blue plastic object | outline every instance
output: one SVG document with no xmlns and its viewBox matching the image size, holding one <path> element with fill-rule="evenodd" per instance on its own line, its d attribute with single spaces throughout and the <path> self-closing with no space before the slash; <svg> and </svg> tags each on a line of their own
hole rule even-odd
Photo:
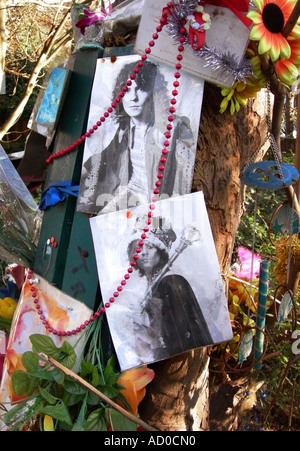
<svg viewBox="0 0 300 451">
<path fill-rule="evenodd" d="M 246 168 L 242 177 L 241 178 L 242 182 L 246 185 L 252 187 L 262 190 L 275 190 L 283 188 L 294 184 L 298 181 L 299 177 L 299 173 L 296 168 L 286 163 L 281 163 L 280 168 L 276 161 L 264 161 L 251 164 Z M 283 179 L 280 175 L 281 171 L 283 175 Z"/>
</svg>

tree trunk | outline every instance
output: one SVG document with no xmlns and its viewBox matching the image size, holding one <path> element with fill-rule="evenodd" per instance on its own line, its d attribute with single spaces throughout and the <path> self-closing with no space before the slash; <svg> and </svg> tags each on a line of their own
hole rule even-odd
<svg viewBox="0 0 300 451">
<path fill-rule="evenodd" d="M 240 180 L 240 173 L 260 144 L 266 133 L 265 109 L 259 99 L 249 101 L 248 106 L 241 109 L 239 113 L 233 116 L 227 111 L 222 116 L 219 112 L 219 106 L 222 100 L 219 88 L 206 83 L 204 95 L 193 184 L 193 191 L 203 191 L 205 198 L 221 270 L 225 284 L 237 227 L 242 213 L 243 195 Z M 140 408 L 141 417 L 151 425 L 162 431 L 190 431 L 209 430 L 209 374 L 208 370 L 209 360 L 207 349 L 202 348 L 153 365 L 156 376 L 148 388 L 146 396 Z"/>
</svg>

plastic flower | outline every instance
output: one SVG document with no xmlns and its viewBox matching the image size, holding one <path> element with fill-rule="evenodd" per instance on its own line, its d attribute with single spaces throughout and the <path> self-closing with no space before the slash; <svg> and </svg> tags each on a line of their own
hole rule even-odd
<svg viewBox="0 0 300 451">
<path fill-rule="evenodd" d="M 275 67 L 276 72 L 281 82 L 291 87 L 297 81 L 298 75 L 298 71 L 300 68 L 300 39 L 288 41 L 291 49 L 291 55 L 289 59 L 278 60 Z"/>
<path fill-rule="evenodd" d="M 291 55 L 291 49 L 288 41 L 282 34 L 284 27 L 289 19 L 297 0 L 253 0 L 253 1 L 259 11 L 250 11 L 247 16 L 253 21 L 254 25 L 250 34 L 250 39 L 254 41 L 259 41 L 258 50 L 259 54 L 264 54 L 269 52 L 272 60 L 275 61 L 279 58 L 285 59 L 289 59 Z M 292 39 L 296 39 L 300 37 L 300 28 L 297 23 L 293 30 L 289 36 Z"/>
<path fill-rule="evenodd" d="M 138 406 L 144 397 L 146 393 L 146 386 L 153 380 L 154 376 L 154 371 L 149 369 L 146 365 L 142 367 L 133 369 L 124 372 L 119 378 L 117 382 L 118 385 L 123 387 L 120 391 L 126 399 L 132 410 L 133 414 L 138 415 Z M 119 404 L 123 404 L 120 401 Z"/>
<path fill-rule="evenodd" d="M 7 320 L 12 320 L 17 304 L 17 303 L 14 299 L 7 297 L 3 299 L 0 299 L 0 317 L 1 317 Z"/>
<path fill-rule="evenodd" d="M 109 15 L 111 14 L 112 10 L 112 6 L 110 0 L 109 3 L 109 7 L 108 12 L 105 8 L 101 7 L 101 12 L 104 14 L 100 15 L 99 16 L 96 12 L 88 10 L 87 8 L 83 8 L 82 14 L 80 15 L 84 16 L 76 23 L 76 27 L 81 29 L 80 30 L 83 35 L 85 34 L 85 29 L 90 26 L 94 24 L 98 24 L 102 21 Z"/>
<path fill-rule="evenodd" d="M 220 106 L 220 114 L 224 113 L 229 106 L 232 115 L 240 110 L 240 107 L 246 105 L 249 99 L 255 97 L 260 90 L 267 85 L 267 79 L 261 70 L 261 63 L 258 56 L 256 56 L 252 49 L 248 48 L 247 51 L 247 55 L 250 59 L 252 68 L 253 76 L 246 79 L 245 82 L 241 81 L 236 82 L 231 88 L 222 88 L 221 93 L 224 98 Z"/>
</svg>

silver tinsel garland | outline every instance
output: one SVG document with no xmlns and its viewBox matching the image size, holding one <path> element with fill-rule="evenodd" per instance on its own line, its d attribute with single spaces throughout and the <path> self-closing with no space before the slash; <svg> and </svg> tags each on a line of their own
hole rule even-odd
<svg viewBox="0 0 300 451">
<path fill-rule="evenodd" d="M 194 50 L 193 52 L 196 57 L 205 59 L 205 63 L 204 67 L 208 67 L 214 71 L 219 71 L 225 82 L 229 77 L 233 77 L 237 81 L 246 81 L 246 79 L 253 76 L 251 64 L 249 60 L 245 59 L 240 63 L 238 62 L 237 57 L 229 52 L 225 53 L 221 53 L 214 48 L 211 49 L 206 44 L 198 51 Z M 179 32 L 182 25 L 182 20 L 186 19 L 189 15 L 192 15 L 199 4 L 199 2 L 195 0 L 173 0 L 173 5 L 167 17 L 168 23 L 166 26 L 168 33 L 172 38 L 178 42 L 178 39 L 183 35 Z M 191 46 L 187 35 L 185 45 Z"/>
</svg>

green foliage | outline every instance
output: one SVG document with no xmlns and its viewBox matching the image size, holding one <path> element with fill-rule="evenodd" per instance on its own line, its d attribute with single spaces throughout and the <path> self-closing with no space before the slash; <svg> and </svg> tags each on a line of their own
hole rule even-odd
<svg viewBox="0 0 300 451">
<path fill-rule="evenodd" d="M 19 430 L 29 423 L 40 419 L 40 425 L 43 425 L 41 420 L 46 414 L 55 421 L 55 431 L 106 431 L 112 424 L 114 430 L 136 430 L 136 425 L 119 414 L 113 411 L 97 396 L 81 384 L 64 373 L 43 359 L 41 353 L 51 357 L 72 371 L 77 361 L 75 350 L 68 342 L 64 342 L 60 348 L 56 346 L 50 337 L 42 335 L 32 335 L 30 339 L 32 346 L 32 351 L 23 353 L 22 362 L 25 370 L 16 370 L 12 375 L 12 387 L 17 396 L 26 396 L 26 400 L 14 407 L 5 414 L 3 420 L 10 430 Z M 80 376 L 98 390 L 113 400 L 121 399 L 123 403 L 126 402 L 120 393 L 120 388 L 117 384 L 118 374 L 114 367 L 114 359 L 110 358 L 107 363 L 102 375 L 94 364 L 86 361 L 81 362 Z"/>
</svg>

